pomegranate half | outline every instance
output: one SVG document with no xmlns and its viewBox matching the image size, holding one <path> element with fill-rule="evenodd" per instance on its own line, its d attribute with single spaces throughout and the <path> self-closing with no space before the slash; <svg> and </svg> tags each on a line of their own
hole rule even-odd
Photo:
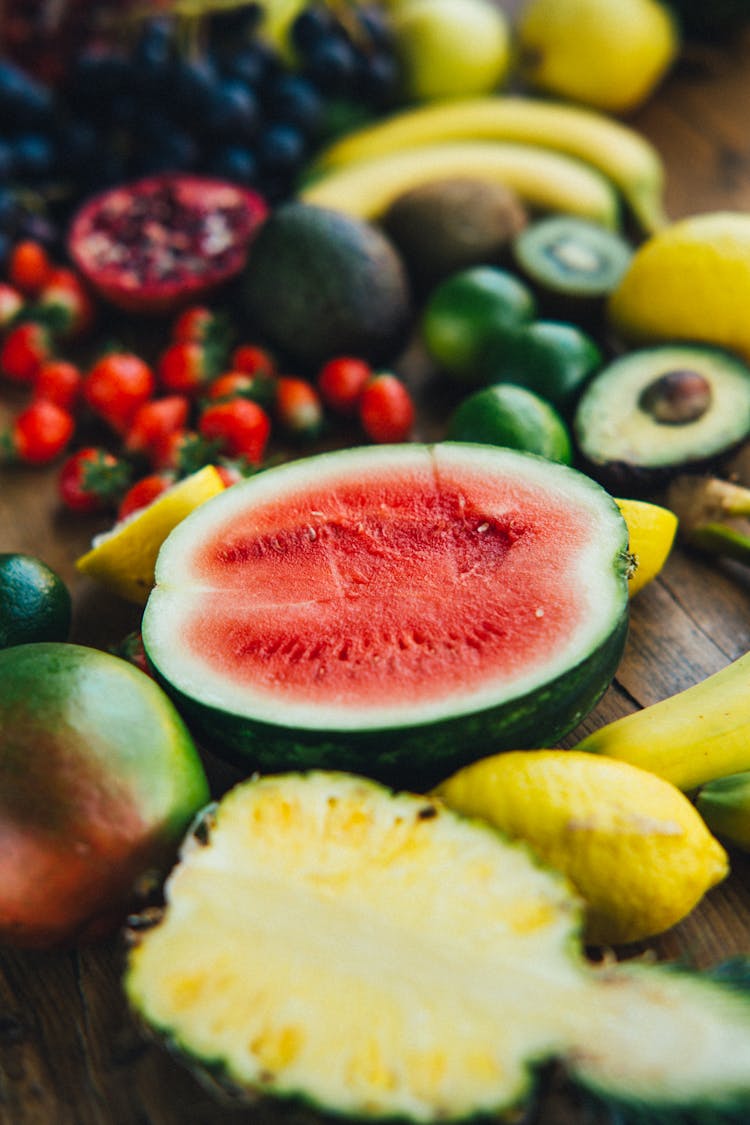
<svg viewBox="0 0 750 1125">
<path fill-rule="evenodd" d="M 69 253 L 78 270 L 101 298 L 127 312 L 167 314 L 191 301 L 202 299 L 243 270 L 251 241 L 269 211 L 265 200 L 257 193 L 226 181 L 182 173 L 167 173 L 111 188 L 84 203 L 71 223 L 68 239 Z"/>
</svg>

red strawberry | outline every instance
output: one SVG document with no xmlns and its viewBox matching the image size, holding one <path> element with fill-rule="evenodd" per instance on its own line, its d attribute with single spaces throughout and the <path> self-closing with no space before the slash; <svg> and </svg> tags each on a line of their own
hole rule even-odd
<svg viewBox="0 0 750 1125">
<path fill-rule="evenodd" d="M 75 271 L 63 268 L 54 270 L 39 294 L 34 307 L 34 314 L 60 336 L 65 339 L 78 339 L 86 334 L 92 327 L 95 317 L 95 305 L 89 293 Z"/>
<path fill-rule="evenodd" d="M 159 384 L 164 391 L 194 396 L 199 393 L 217 373 L 216 355 L 207 345 L 195 341 L 175 342 L 163 352 L 159 360 L 158 367 Z"/>
<path fill-rule="evenodd" d="M 58 477 L 58 493 L 65 506 L 76 512 L 85 513 L 103 512 L 114 508 L 128 486 L 132 470 L 126 462 L 103 448 L 88 446 L 75 452 L 63 464 Z"/>
<path fill-rule="evenodd" d="M 139 407 L 153 396 L 155 385 L 155 379 L 151 368 L 135 354 L 126 352 L 114 352 L 105 355 L 96 363 L 85 378 L 83 389 L 84 399 L 94 412 L 121 434 L 127 430 Z"/>
<path fill-rule="evenodd" d="M 43 363 L 39 369 L 34 383 L 33 394 L 34 399 L 47 399 L 66 409 L 71 409 L 79 399 L 83 383 L 83 374 L 75 364 L 64 360 L 50 359 Z"/>
<path fill-rule="evenodd" d="M 361 392 L 373 373 L 372 369 L 366 361 L 355 357 L 342 356 L 331 359 L 318 372 L 317 385 L 324 402 L 334 411 L 345 416 L 353 416 L 356 412 Z"/>
<path fill-rule="evenodd" d="M 147 475 L 134 483 L 123 496 L 117 511 L 117 521 L 122 520 L 133 513 L 146 507 L 171 486 L 175 480 L 174 473 L 160 472 Z"/>
<path fill-rule="evenodd" d="M 7 335 L 0 349 L 0 370 L 5 377 L 17 383 L 32 384 L 43 362 L 50 358 L 51 352 L 50 336 L 47 328 L 40 324 L 29 321 L 16 325 Z"/>
<path fill-rule="evenodd" d="M 367 436 L 375 443 L 401 442 L 407 440 L 411 433 L 415 417 L 414 404 L 406 387 L 394 374 L 383 372 L 373 376 L 364 387 L 360 397 L 358 409 L 360 422 Z"/>
<path fill-rule="evenodd" d="M 174 394 L 147 401 L 136 410 L 125 436 L 124 447 L 130 453 L 141 454 L 153 463 L 159 462 L 163 447 L 170 435 L 185 428 L 187 422 L 190 406 L 188 399 L 183 395 Z"/>
<path fill-rule="evenodd" d="M 42 244 L 30 239 L 26 239 L 16 243 L 11 251 L 7 270 L 9 282 L 26 296 L 36 296 L 48 281 L 53 268 L 46 250 Z"/>
<path fill-rule="evenodd" d="M 280 376 L 277 381 L 277 391 L 275 403 L 276 414 L 282 427 L 293 437 L 304 440 L 311 440 L 318 436 L 323 426 L 323 411 L 321 399 L 314 387 L 308 382 L 302 379 L 288 376 Z"/>
<path fill-rule="evenodd" d="M 237 398 L 209 406 L 200 417 L 199 431 L 202 436 L 218 443 L 220 452 L 231 458 L 243 458 L 255 466 L 262 462 L 270 433 L 271 425 L 269 416 L 258 404 L 243 398 Z"/>
<path fill-rule="evenodd" d="M 33 402 L 17 416 L 10 426 L 0 434 L 0 461 L 21 463 L 29 465 L 43 465 L 49 463 L 61 454 L 73 436 L 75 425 L 72 415 L 54 403 L 43 399 Z"/>
</svg>

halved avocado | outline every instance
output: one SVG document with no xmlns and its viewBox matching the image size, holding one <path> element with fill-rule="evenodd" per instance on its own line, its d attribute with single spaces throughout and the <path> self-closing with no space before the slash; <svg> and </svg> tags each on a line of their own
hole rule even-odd
<svg viewBox="0 0 750 1125">
<path fill-rule="evenodd" d="M 674 344 L 633 351 L 613 361 L 591 381 L 581 397 L 574 419 L 574 431 L 579 447 L 593 474 L 613 487 L 623 485 L 655 486 L 679 471 L 704 468 L 732 452 L 750 433 L 750 369 L 739 357 L 717 348 L 688 344 Z"/>
</svg>

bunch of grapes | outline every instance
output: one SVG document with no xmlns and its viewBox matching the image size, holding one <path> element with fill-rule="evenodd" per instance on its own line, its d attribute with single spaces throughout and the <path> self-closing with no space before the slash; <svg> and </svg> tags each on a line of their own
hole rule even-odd
<svg viewBox="0 0 750 1125">
<path fill-rule="evenodd" d="M 262 36 L 263 6 L 256 2 L 206 13 L 192 32 L 187 50 L 184 21 L 173 15 L 159 15 L 142 22 L 128 35 L 88 42 L 73 58 L 62 81 L 52 89 L 11 62 L 0 60 L 0 265 L 18 238 L 33 238 L 54 250 L 59 229 L 84 197 L 115 184 L 162 171 L 191 171 L 225 178 L 260 191 L 273 204 L 292 194 L 300 172 L 317 147 L 346 123 L 381 113 L 395 103 L 399 71 L 386 15 L 375 3 L 330 8 L 321 0 L 303 9 L 289 30 L 293 61 L 283 56 Z"/>
</svg>

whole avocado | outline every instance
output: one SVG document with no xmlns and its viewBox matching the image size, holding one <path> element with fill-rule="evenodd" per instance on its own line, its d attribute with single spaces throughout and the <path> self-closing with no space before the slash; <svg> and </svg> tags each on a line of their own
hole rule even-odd
<svg viewBox="0 0 750 1125">
<path fill-rule="evenodd" d="M 406 269 L 392 242 L 373 225 L 329 209 L 293 201 L 275 208 L 260 230 L 247 265 L 242 288 L 242 303 L 254 329 L 294 362 L 312 369 L 335 355 L 354 354 L 374 364 L 390 360 L 405 343 L 412 317 L 412 299 Z"/>
</svg>

